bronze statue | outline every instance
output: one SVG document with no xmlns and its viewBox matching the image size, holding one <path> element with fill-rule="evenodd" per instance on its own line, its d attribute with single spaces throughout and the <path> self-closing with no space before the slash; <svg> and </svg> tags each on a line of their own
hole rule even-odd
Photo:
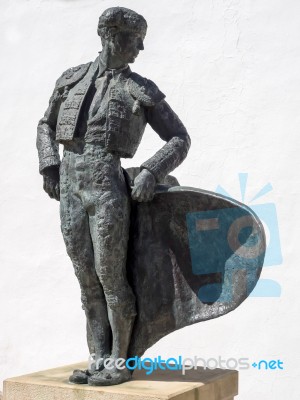
<svg viewBox="0 0 300 400">
<path fill-rule="evenodd" d="M 69 69 L 58 79 L 47 110 L 38 126 L 37 145 L 44 188 L 50 197 L 60 201 L 61 230 L 81 288 L 81 298 L 87 321 L 87 334 L 90 353 L 98 360 L 95 368 L 83 371 L 75 370 L 70 377 L 70 382 L 94 385 L 110 385 L 122 383 L 132 378 L 128 368 L 104 368 L 105 359 L 127 359 L 128 355 L 139 354 L 165 334 L 182 326 L 221 315 L 236 307 L 247 296 L 245 291 L 227 307 L 219 308 L 217 301 L 221 294 L 222 287 L 212 301 L 203 301 L 197 296 L 199 285 L 220 284 L 225 270 L 219 270 L 200 278 L 188 272 L 179 272 L 187 259 L 186 271 L 190 265 L 187 236 L 180 227 L 177 236 L 174 220 L 182 215 L 181 228 L 185 223 L 186 212 L 197 212 L 193 204 L 203 198 L 203 191 L 178 189 L 177 180 L 167 175 L 185 159 L 190 146 L 190 138 L 181 121 L 164 99 L 164 95 L 153 82 L 131 71 L 130 66 L 143 48 L 147 27 L 145 19 L 134 11 L 120 7 L 108 8 L 99 18 L 98 31 L 103 49 L 95 61 Z M 138 147 L 147 122 L 166 144 L 138 169 L 122 170 L 120 159 L 133 157 Z M 232 203 L 215 195 L 212 203 L 217 207 L 230 207 Z M 261 265 L 261 258 L 255 264 L 250 292 L 258 278 Z M 64 146 L 62 162 L 58 150 L 59 143 Z M 170 209 L 177 210 L 177 204 L 181 207 L 178 214 L 170 214 Z M 160 236 L 166 227 L 171 227 L 165 237 Z M 160 295 L 151 306 L 149 299 Z M 253 227 L 259 223 L 252 214 Z M 157 287 L 162 281 L 166 288 Z M 173 243 L 165 243 L 173 236 Z M 144 299 L 138 288 L 143 288 Z M 143 259 L 143 253 L 148 255 L 147 260 Z M 155 225 L 148 223 L 156 219 Z M 152 211 L 158 206 L 157 213 Z"/>
<path fill-rule="evenodd" d="M 149 201 L 153 198 L 155 185 L 180 164 L 187 154 L 190 144 L 190 139 L 183 125 L 164 99 L 163 95 L 154 83 L 131 71 L 128 64 L 133 63 L 142 49 L 147 27 L 145 19 L 133 11 L 117 7 L 106 10 L 99 19 L 98 30 L 103 49 L 94 62 L 69 69 L 58 79 L 46 113 L 39 123 L 37 144 L 40 158 L 40 170 L 44 178 L 44 188 L 50 197 L 60 200 L 62 234 L 82 290 L 82 301 L 93 340 L 96 359 L 105 357 L 126 358 L 136 312 L 135 299 L 126 277 L 126 262 L 130 212 L 130 194 L 120 162 L 121 157 L 133 157 L 141 140 L 147 122 L 167 144 L 152 157 L 141 165 L 141 171 L 135 179 L 131 197 L 138 201 Z M 108 383 L 118 383 L 130 379 L 130 373 L 126 370 L 116 372 Z M 108 372 L 103 371 L 88 378 L 91 384 L 106 383 Z M 61 165 L 58 150 L 58 143 L 64 144 L 64 155 Z"/>
</svg>

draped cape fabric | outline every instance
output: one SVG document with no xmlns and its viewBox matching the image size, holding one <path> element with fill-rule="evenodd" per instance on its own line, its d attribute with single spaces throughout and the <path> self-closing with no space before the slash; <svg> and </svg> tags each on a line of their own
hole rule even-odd
<svg viewBox="0 0 300 400">
<path fill-rule="evenodd" d="M 145 203 L 134 203 L 132 209 L 132 218 L 127 270 L 129 279 L 136 297 L 137 315 L 134 326 L 128 356 L 140 356 L 151 346 L 164 336 L 176 330 L 195 323 L 219 317 L 234 310 L 247 298 L 254 288 L 260 276 L 265 253 L 265 236 L 262 224 L 252 210 L 243 204 L 219 194 L 195 188 L 177 186 L 173 187 L 161 185 L 152 202 Z"/>
</svg>

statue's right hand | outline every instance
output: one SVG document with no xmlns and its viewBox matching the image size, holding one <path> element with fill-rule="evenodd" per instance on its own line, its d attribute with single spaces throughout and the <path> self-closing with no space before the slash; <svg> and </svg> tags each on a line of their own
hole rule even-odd
<svg viewBox="0 0 300 400">
<path fill-rule="evenodd" d="M 46 192 L 50 197 L 56 199 L 58 202 L 60 199 L 60 195 L 59 174 L 59 168 L 57 167 L 49 167 L 44 171 L 43 176 L 43 187 Z"/>
</svg>

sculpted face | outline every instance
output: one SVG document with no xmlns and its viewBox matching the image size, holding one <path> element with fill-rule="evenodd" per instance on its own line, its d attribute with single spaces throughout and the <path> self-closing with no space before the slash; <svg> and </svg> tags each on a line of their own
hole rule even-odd
<svg viewBox="0 0 300 400">
<path fill-rule="evenodd" d="M 131 32 L 121 31 L 116 34 L 112 40 L 112 54 L 117 57 L 125 64 L 129 63 L 133 63 L 138 55 L 140 50 L 144 50 L 143 40 L 145 36 L 140 33 L 135 33 Z"/>
</svg>

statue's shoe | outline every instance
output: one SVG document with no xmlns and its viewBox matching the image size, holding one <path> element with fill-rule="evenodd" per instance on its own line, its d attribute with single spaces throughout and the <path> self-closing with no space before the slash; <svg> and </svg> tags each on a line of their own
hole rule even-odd
<svg viewBox="0 0 300 400">
<path fill-rule="evenodd" d="M 72 375 L 69 378 L 69 383 L 76 384 L 86 384 L 88 383 L 88 379 L 91 375 L 89 371 L 87 370 L 81 370 L 77 369 L 75 370 L 74 370 Z"/>
<path fill-rule="evenodd" d="M 128 369 L 120 370 L 116 370 L 110 371 L 106 369 L 105 369 L 100 372 L 97 372 L 93 374 L 88 379 L 88 384 L 92 386 L 106 386 L 117 385 L 126 382 L 130 380 L 132 376 L 129 370 Z"/>
</svg>

